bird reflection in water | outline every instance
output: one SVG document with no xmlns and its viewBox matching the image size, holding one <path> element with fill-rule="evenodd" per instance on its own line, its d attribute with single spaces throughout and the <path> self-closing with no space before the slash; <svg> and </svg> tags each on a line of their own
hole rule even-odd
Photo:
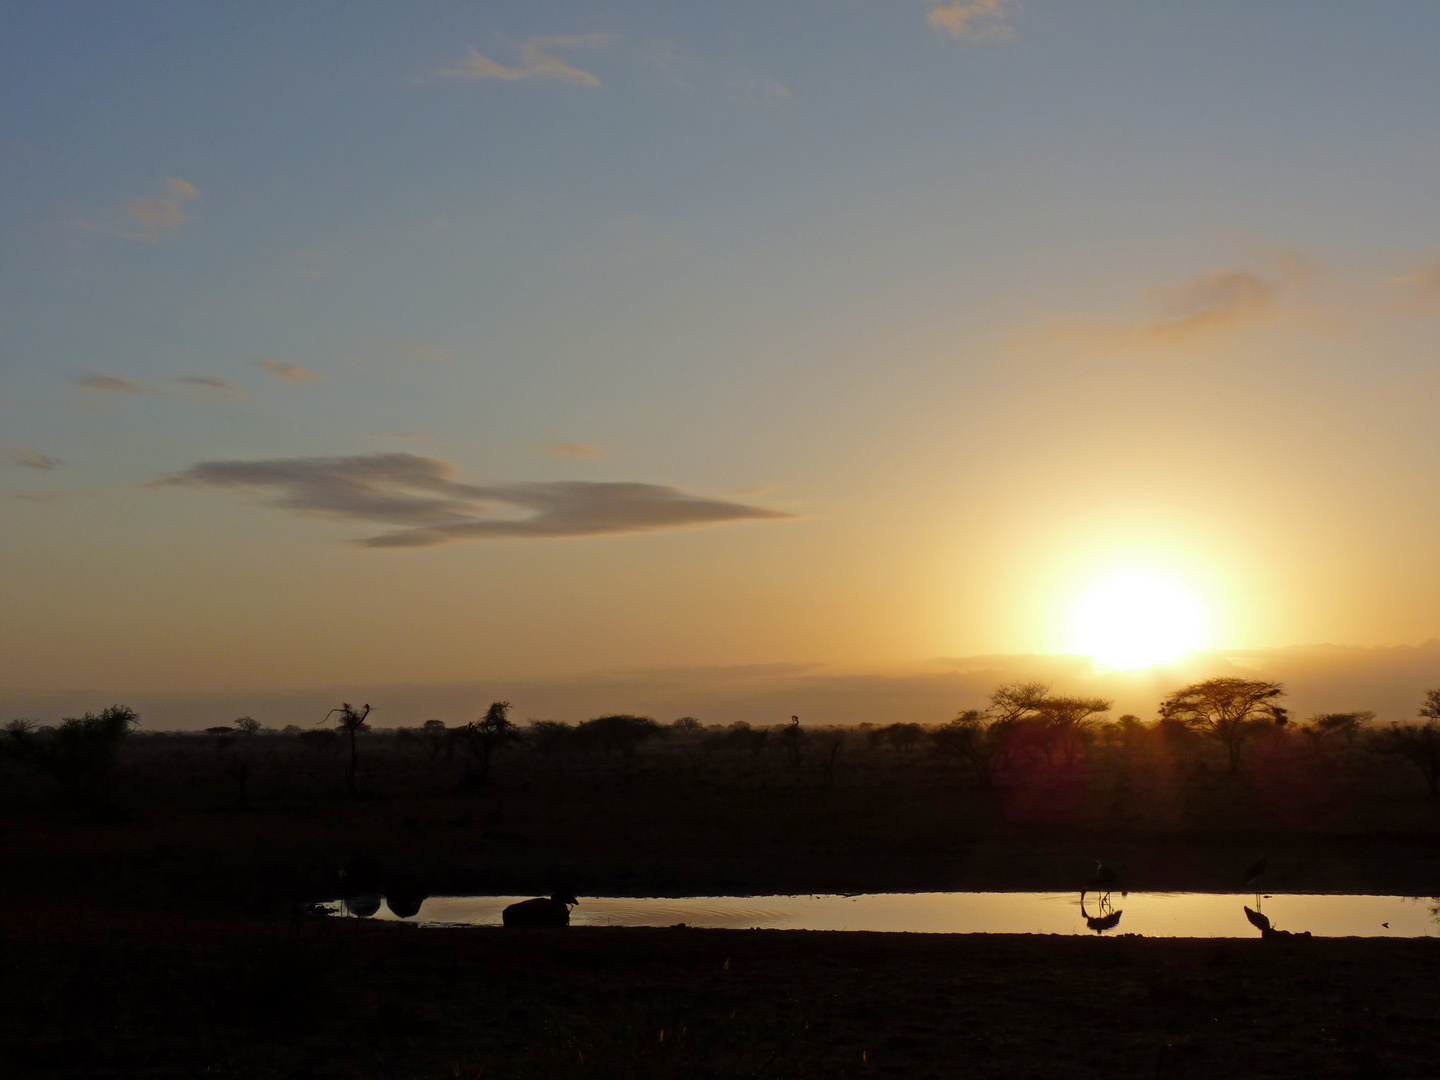
<svg viewBox="0 0 1440 1080">
<path fill-rule="evenodd" d="M 1310 931 L 1296 932 L 1281 930 L 1274 928 L 1268 916 L 1247 906 L 1243 906 L 1244 913 L 1248 921 L 1261 931 L 1262 939 L 1297 937 L 1298 938 L 1308 938 L 1312 935 Z"/>
<path fill-rule="evenodd" d="M 1113 907 L 1112 892 L 1120 886 L 1120 875 L 1116 869 L 1097 859 L 1094 870 L 1080 896 L 1080 908 L 1087 927 L 1099 934 L 1114 928 L 1119 924 L 1123 911 Z M 1092 916 L 1086 908 L 1086 896 L 1092 892 L 1096 894 L 1095 909 L 1097 913 Z M 1129 894 L 1122 890 L 1122 897 Z"/>
<path fill-rule="evenodd" d="M 397 918 L 415 917 L 428 894 L 426 888 L 415 875 L 406 873 L 387 874 L 376 860 L 362 856 L 351 859 L 340 871 L 342 910 L 353 917 L 368 918 L 377 914 L 383 902 Z"/>
<path fill-rule="evenodd" d="M 1124 910 L 1113 908 L 1112 898 L 1109 892 L 1099 894 L 1095 903 L 1095 915 L 1090 914 L 1086 906 L 1086 892 L 1082 891 L 1080 898 L 1080 911 L 1088 928 L 1099 934 L 1115 928 L 1119 923 Z"/>
</svg>

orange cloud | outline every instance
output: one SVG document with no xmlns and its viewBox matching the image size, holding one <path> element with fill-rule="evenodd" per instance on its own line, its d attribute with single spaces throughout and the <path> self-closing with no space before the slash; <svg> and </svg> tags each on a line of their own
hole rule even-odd
<svg viewBox="0 0 1440 1080">
<path fill-rule="evenodd" d="M 141 393 L 143 389 L 141 385 L 131 380 L 107 375 L 93 375 L 81 377 L 75 380 L 76 384 L 82 388 L 94 391 L 127 395 L 132 395 Z"/>
<path fill-rule="evenodd" d="M 564 443 L 552 443 L 545 447 L 545 453 L 551 456 L 573 460 L 590 460 L 605 456 L 608 451 L 602 446 L 580 443 L 566 442 Z"/>
<path fill-rule="evenodd" d="M 122 229 L 119 234 L 129 239 L 153 240 L 173 232 L 190 219 L 180 204 L 199 199 L 199 194 L 194 184 L 179 178 L 171 178 L 166 180 L 166 194 L 158 197 L 131 199 L 123 205 L 130 222 L 128 229 Z"/>
<path fill-rule="evenodd" d="M 1413 313 L 1428 314 L 1440 311 L 1440 261 L 1436 261 L 1418 272 L 1396 279 L 1396 283 L 1404 287 L 1409 293 L 1407 306 Z"/>
<path fill-rule="evenodd" d="M 1245 326 L 1284 317 L 1312 329 L 1331 332 L 1344 327 L 1343 317 L 1335 312 L 1304 303 L 1305 289 L 1322 276 L 1323 270 L 1313 259 L 1298 253 L 1280 252 L 1270 255 L 1271 270 L 1261 273 L 1240 267 L 1203 272 L 1174 285 L 1154 288 L 1145 293 L 1157 316 L 1125 325 L 1085 323 L 1063 324 L 1058 330 L 1062 337 L 1080 336 L 1110 348 L 1141 348 L 1182 345 Z"/>
<path fill-rule="evenodd" d="M 58 458 L 22 447 L 11 447 L 4 454 L 5 459 L 12 464 L 29 468 L 48 471 L 58 467 L 63 463 Z"/>
<path fill-rule="evenodd" d="M 282 382 L 300 385 L 312 385 L 319 382 L 321 377 L 319 373 L 300 365 L 283 362 L 273 358 L 265 358 L 257 362 L 258 366 Z"/>
<path fill-rule="evenodd" d="M 528 79 L 552 79 L 570 84 L 597 87 L 601 85 L 600 80 L 589 72 L 572 66 L 550 54 L 550 50 L 603 48 L 614 40 L 612 35 L 595 33 L 575 36 L 535 36 L 519 44 L 521 64 L 514 67 L 505 66 L 482 55 L 472 48 L 459 67 L 440 70 L 439 76 L 446 79 L 461 80 L 495 79 L 505 81 L 516 81 Z"/>
<path fill-rule="evenodd" d="M 927 17 L 928 25 L 957 39 L 975 42 L 1013 40 L 1016 30 L 1007 22 L 1011 0 L 953 0 L 955 2 L 933 6 Z"/>
</svg>

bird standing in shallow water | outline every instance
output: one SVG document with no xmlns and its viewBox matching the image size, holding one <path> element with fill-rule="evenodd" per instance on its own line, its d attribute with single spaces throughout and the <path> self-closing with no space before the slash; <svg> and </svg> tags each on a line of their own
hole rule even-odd
<svg viewBox="0 0 1440 1080">
<path fill-rule="evenodd" d="M 1119 886 L 1119 876 L 1115 869 L 1098 860 L 1095 864 L 1095 870 L 1091 877 L 1089 884 L 1089 891 L 1111 892 Z"/>
<path fill-rule="evenodd" d="M 1263 855 L 1246 870 L 1242 884 L 1246 887 L 1253 885 L 1264 875 L 1268 867 L 1268 855 Z"/>
<path fill-rule="evenodd" d="M 1260 892 L 1257 883 L 1265 873 L 1268 867 L 1268 855 L 1262 853 L 1262 856 L 1246 870 L 1242 883 L 1245 888 L 1256 885 L 1256 908 L 1260 908 L 1261 900 Z"/>
</svg>

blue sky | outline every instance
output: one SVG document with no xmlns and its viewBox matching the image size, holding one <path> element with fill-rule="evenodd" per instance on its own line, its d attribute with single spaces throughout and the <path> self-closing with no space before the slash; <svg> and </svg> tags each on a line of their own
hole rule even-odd
<svg viewBox="0 0 1440 1080">
<path fill-rule="evenodd" d="M 549 674 L 622 666 L 793 661 L 859 667 L 974 653 L 1064 650 L 1063 610 L 1086 580 L 1110 568 L 1149 565 L 1181 578 L 1212 608 L 1213 645 L 1412 644 L 1439 633 L 1437 450 L 1440 130 L 1440 9 L 1425 3 L 854 2 L 723 4 L 0 4 L 0 498 L 0 552 L 15 569 L 0 596 L 29 628 L 0 670 L 3 685 L 167 688 L 328 683 L 382 668 L 398 682 Z M 462 502 L 403 509 L 410 526 L 457 514 L 470 540 L 399 552 L 355 548 L 387 522 L 376 502 L 317 503 L 315 461 L 352 463 L 322 476 L 328 500 L 378 453 L 441 461 Z M 466 515 L 522 517 L 535 507 L 474 503 L 522 484 L 649 484 L 684 502 L 680 528 L 604 505 L 573 535 L 477 539 Z M 207 462 L 299 461 L 310 488 L 160 484 Z"/>
</svg>

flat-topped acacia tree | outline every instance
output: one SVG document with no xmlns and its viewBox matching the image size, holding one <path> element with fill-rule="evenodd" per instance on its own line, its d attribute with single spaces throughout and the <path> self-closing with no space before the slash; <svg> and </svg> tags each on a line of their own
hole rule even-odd
<svg viewBox="0 0 1440 1080">
<path fill-rule="evenodd" d="M 346 788 L 349 795 L 354 796 L 357 770 L 357 751 L 356 736 L 367 729 L 365 722 L 371 709 L 368 703 L 360 708 L 356 708 L 347 703 L 336 709 L 332 709 L 320 723 L 326 722 L 333 716 L 338 716 L 339 729 L 348 739 L 350 754 L 346 772 Z"/>
<path fill-rule="evenodd" d="M 1375 734 L 1375 749 L 1411 762 L 1423 773 L 1431 799 L 1440 798 L 1440 688 L 1427 690 L 1419 714 L 1424 723 L 1393 723 L 1387 728 Z"/>
<path fill-rule="evenodd" d="M 1160 720 L 1179 723 L 1214 738 L 1225 746 L 1230 772 L 1238 772 L 1244 741 L 1264 725 L 1283 726 L 1286 722 L 1286 710 L 1275 702 L 1286 693 L 1280 683 L 1221 676 L 1181 688 L 1161 702 L 1159 708 Z"/>
</svg>

